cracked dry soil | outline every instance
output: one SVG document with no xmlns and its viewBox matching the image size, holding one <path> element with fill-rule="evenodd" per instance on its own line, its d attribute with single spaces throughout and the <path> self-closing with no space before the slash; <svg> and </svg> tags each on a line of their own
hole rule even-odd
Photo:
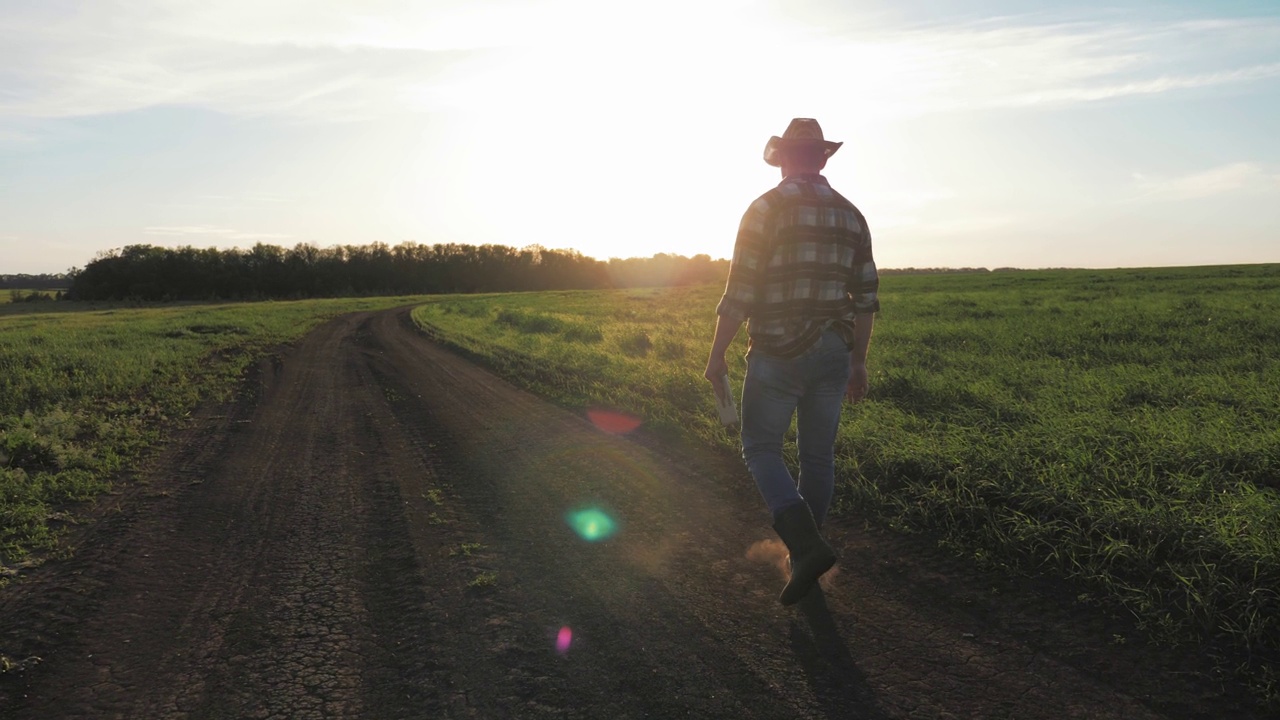
<svg viewBox="0 0 1280 720">
<path fill-rule="evenodd" d="M 821 597 L 787 610 L 774 600 L 782 580 L 756 544 L 771 537 L 766 514 L 741 463 L 692 449 L 665 447 L 643 433 L 612 437 L 575 413 L 548 404 L 428 341 L 401 310 L 341 317 L 317 329 L 277 360 L 264 363 L 239 401 L 205 408 L 148 462 L 133 489 L 100 502 L 97 521 L 76 531 L 74 556 L 44 564 L 0 592 L 0 654 L 41 660 L 0 676 L 0 718 L 299 718 L 1018 718 L 1262 718 L 1236 686 L 1216 680 L 1197 653 L 1148 647 L 1121 621 L 1073 604 L 1058 589 L 984 573 L 940 553 L 927 541 L 870 529 L 855 518 L 835 519 L 828 530 L 843 560 Z M 618 534 L 603 542 L 585 543 L 565 523 L 567 510 L 600 507 L 618 520 Z"/>
</svg>

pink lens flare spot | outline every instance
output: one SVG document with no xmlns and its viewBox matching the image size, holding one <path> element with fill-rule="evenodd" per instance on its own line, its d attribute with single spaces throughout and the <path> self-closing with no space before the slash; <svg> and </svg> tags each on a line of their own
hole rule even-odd
<svg viewBox="0 0 1280 720">
<path fill-rule="evenodd" d="M 587 412 L 588 419 L 598 428 L 605 432 L 612 434 L 627 434 L 638 428 L 642 421 L 636 417 L 610 410 L 592 409 Z"/>
<path fill-rule="evenodd" d="M 556 641 L 556 649 L 559 654 L 563 655 L 567 654 L 572 642 L 572 630 L 567 626 L 563 626 L 558 633 Z"/>
</svg>

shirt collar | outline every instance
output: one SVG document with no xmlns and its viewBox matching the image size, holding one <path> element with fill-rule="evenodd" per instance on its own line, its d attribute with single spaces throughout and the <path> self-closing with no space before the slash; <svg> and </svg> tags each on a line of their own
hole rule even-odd
<svg viewBox="0 0 1280 720">
<path fill-rule="evenodd" d="M 801 173 L 788 176 L 783 179 L 780 184 L 788 182 L 807 182 L 830 186 L 827 179 L 819 173 Z"/>
</svg>

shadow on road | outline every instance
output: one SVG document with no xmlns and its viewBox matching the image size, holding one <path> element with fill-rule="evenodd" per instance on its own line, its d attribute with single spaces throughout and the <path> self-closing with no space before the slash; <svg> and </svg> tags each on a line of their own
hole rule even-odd
<svg viewBox="0 0 1280 720">
<path fill-rule="evenodd" d="M 827 718 L 846 720 L 886 720 L 888 716 L 879 708 L 874 694 L 865 675 L 857 665 L 827 605 L 821 587 L 817 586 L 796 606 L 808 626 L 809 632 L 805 632 L 800 621 L 793 621 L 791 628 L 791 645 L 814 695 Z"/>
</svg>

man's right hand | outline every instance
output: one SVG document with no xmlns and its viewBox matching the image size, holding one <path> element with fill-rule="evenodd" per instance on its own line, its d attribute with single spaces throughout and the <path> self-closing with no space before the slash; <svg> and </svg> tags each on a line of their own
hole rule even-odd
<svg viewBox="0 0 1280 720">
<path fill-rule="evenodd" d="M 863 400 L 867 394 L 869 389 L 869 381 L 867 369 L 865 363 L 854 363 L 850 365 L 851 372 L 845 394 L 845 399 L 851 403 L 857 403 Z"/>
<path fill-rule="evenodd" d="M 723 354 L 718 355 L 713 353 L 708 360 L 704 376 L 708 381 L 714 384 L 718 383 L 720 378 L 728 373 L 728 368 L 727 363 Z"/>
<path fill-rule="evenodd" d="M 728 373 L 728 366 L 725 357 L 727 349 L 738 332 L 741 322 L 727 322 L 723 316 L 717 315 L 714 337 L 711 346 L 704 376 L 714 387 L 718 385 L 720 378 Z"/>
</svg>

